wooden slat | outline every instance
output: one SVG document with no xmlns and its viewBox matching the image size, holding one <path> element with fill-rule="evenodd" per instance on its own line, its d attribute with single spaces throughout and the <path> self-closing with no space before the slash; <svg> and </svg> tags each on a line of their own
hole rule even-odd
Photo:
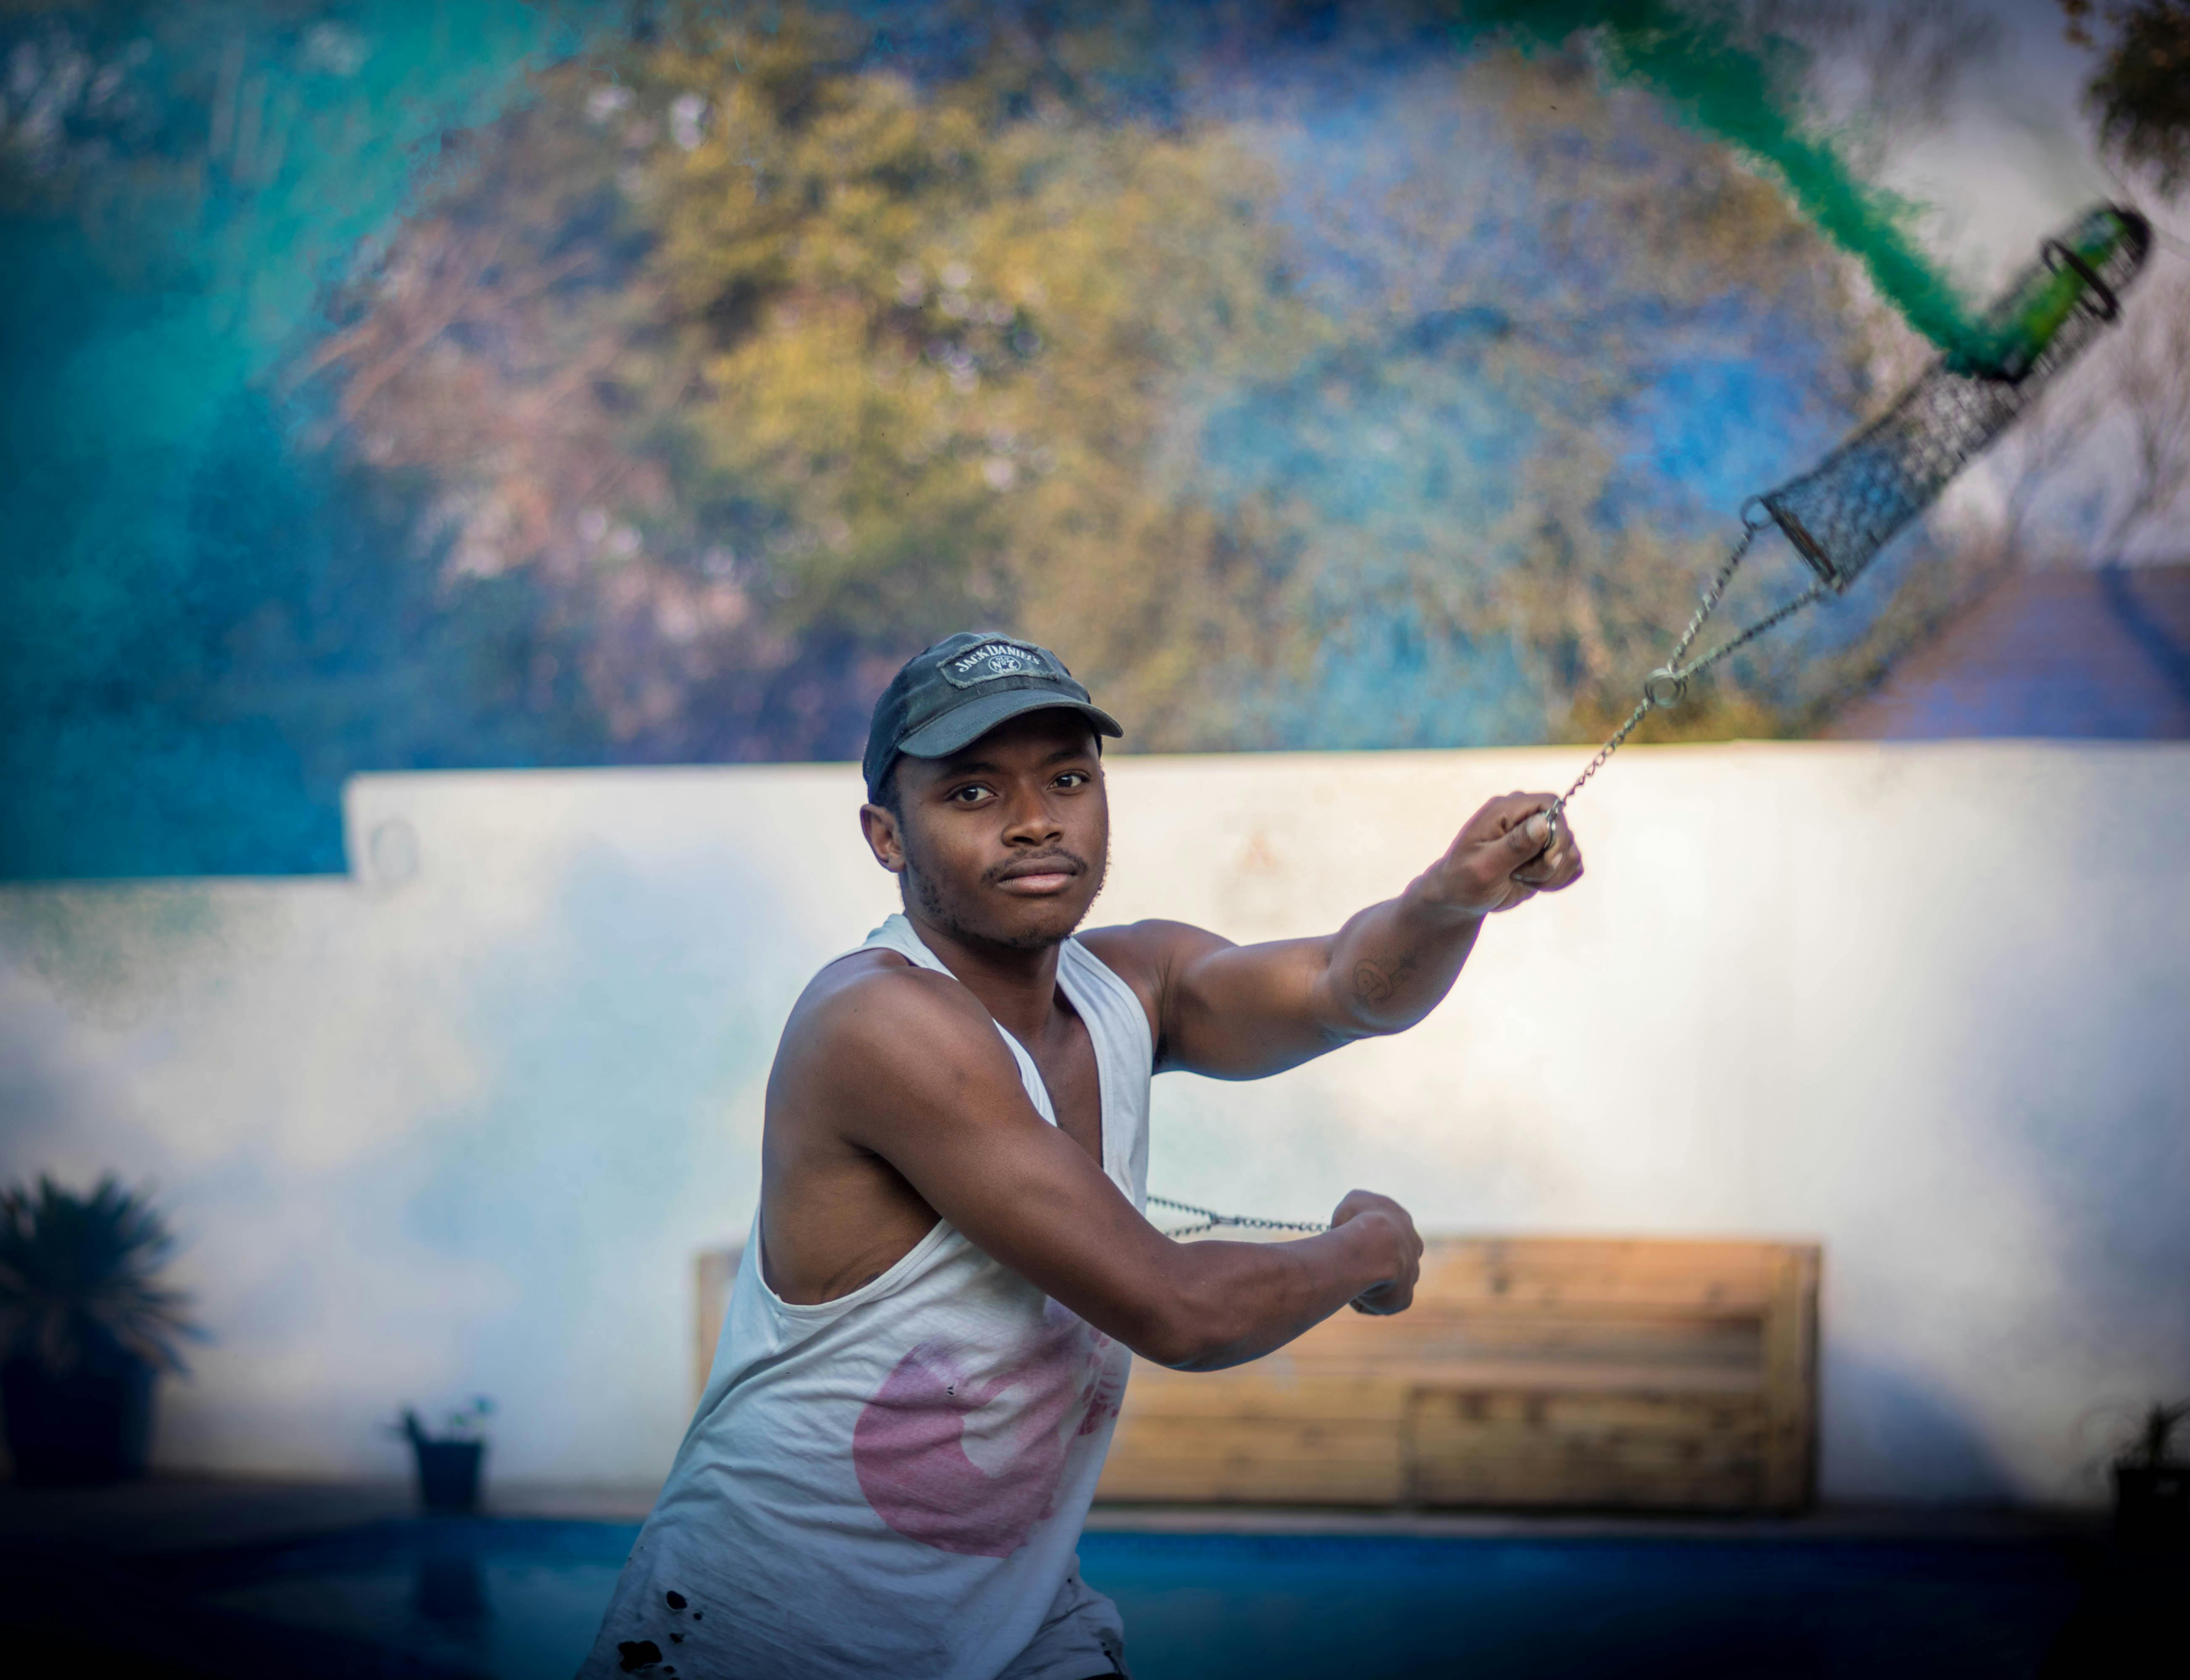
<svg viewBox="0 0 2190 1680">
<path fill-rule="evenodd" d="M 1438 1299 L 1551 1306 L 1591 1301 L 1626 1305 L 1698 1305 L 1701 1308 L 1762 1308 L 1773 1294 L 1775 1245 L 1761 1242 L 1679 1242 L 1676 1240 L 1575 1240 L 1572 1238 L 1504 1238 L 1445 1241 L 1423 1257 L 1422 1291 Z"/>
<path fill-rule="evenodd" d="M 1457 1436 L 1470 1431 L 1543 1436 L 1701 1436 L 1739 1433 L 1761 1443 L 1767 1424 L 1762 1396 L 1579 1392 L 1569 1390 L 1509 1389 L 1491 1391 L 1416 1390 L 1408 1399 L 1418 1429 L 1443 1428 Z"/>
<path fill-rule="evenodd" d="M 1745 1511 L 1759 1507 L 1759 1474 L 1754 1470 L 1650 1472 L 1597 1465 L 1499 1464 L 1473 1461 L 1419 1471 L 1409 1484 L 1410 1504 L 1424 1507 L 1482 1507 L 1521 1509 L 1625 1509 L 1671 1511 Z"/>
<path fill-rule="evenodd" d="M 1243 1461 L 1282 1456 L 1311 1457 L 1335 1461 L 1392 1461 L 1401 1435 L 1397 1418 L 1388 1415 L 1376 1420 L 1141 1417 L 1119 1426 L 1119 1435 L 1134 1452 L 1154 1460 L 1182 1459 L 1203 1454 Z"/>
<path fill-rule="evenodd" d="M 1760 1352 L 1757 1338 L 1764 1308 L 1717 1313 L 1632 1308 L 1593 1303 L 1585 1310 L 1516 1309 L 1498 1304 L 1460 1305 L 1433 1299 L 1421 1304 L 1419 1321 L 1409 1325 L 1409 1341 L 1423 1345 L 1448 1338 L 1484 1349 L 1574 1347 L 1596 1353 L 1627 1344 L 1648 1348 L 1654 1356 L 1755 1359 Z"/>
<path fill-rule="evenodd" d="M 1294 1375 L 1274 1378 L 1262 1376 L 1257 1365 L 1216 1374 L 1177 1373 L 1137 1364 L 1127 1399 L 1128 1406 L 1202 1415 L 1228 1415 L 1248 1399 L 1273 1412 L 1314 1408 L 1322 1395 L 1359 1388 L 1364 1405 L 1399 1405 L 1411 1389 L 1569 1388 L 1578 1392 L 1620 1391 L 1711 1393 L 1754 1393 L 1763 1388 L 1762 1369 L 1643 1364 L 1620 1365 L 1581 1361 L 1394 1360 L 1350 1370 L 1336 1365 L 1298 1366 Z"/>
<path fill-rule="evenodd" d="M 1319 1325 L 1285 1350 L 1294 1361 L 1346 1360 L 1374 1364 L 1393 1359 L 1564 1359 L 1756 1366 L 1762 1357 L 1763 1309 L 1706 1318 L 1692 1313 L 1634 1313 L 1595 1306 L 1589 1313 L 1560 1316 L 1500 1310 L 1470 1312 L 1444 1303 L 1427 1303 L 1404 1315 L 1404 1326 L 1376 1323 L 1336 1331 Z"/>
<path fill-rule="evenodd" d="M 1127 1392 L 1127 1416 L 1252 1419 L 1257 1417 L 1375 1420 L 1388 1423 L 1404 1409 L 1410 1386 L 1404 1376 L 1382 1374 L 1326 1376 L 1274 1376 L 1263 1374 L 1256 1365 L 1238 1371 L 1208 1374 L 1176 1373 L 1137 1363 Z"/>
<path fill-rule="evenodd" d="M 1409 1491 L 1416 1503 L 1485 1502 L 1519 1506 L 1683 1505 L 1720 1509 L 1755 1505 L 1762 1472 L 1764 1422 L 1762 1399 L 1697 1397 L 1515 1392 L 1492 1393 L 1417 1393 L 1411 1403 L 1407 1435 Z"/>
<path fill-rule="evenodd" d="M 1104 1500 L 1357 1503 L 1388 1506 L 1399 1501 L 1403 1483 L 1399 1416 L 1395 1410 L 1374 1422 L 1307 1419 L 1121 1417 L 1097 1496 Z"/>
</svg>

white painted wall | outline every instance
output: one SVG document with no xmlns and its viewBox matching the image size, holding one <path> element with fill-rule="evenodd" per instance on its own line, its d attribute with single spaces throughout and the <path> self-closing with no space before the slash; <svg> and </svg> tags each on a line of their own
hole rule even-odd
<svg viewBox="0 0 2190 1680">
<path fill-rule="evenodd" d="M 1354 1183 L 1398 1194 L 1428 1229 L 1736 1234 L 1822 1239 L 1826 1249 L 1824 1488 L 1834 1499 L 2091 1499 L 2110 1405 L 2190 1390 L 2189 747 L 1959 742 L 1630 749 L 1577 805 L 1588 880 L 1494 924 L 1454 998 L 1423 1028 L 1257 1086 L 1160 1081 L 1152 1182 L 1176 1195 L 1282 1215 L 1319 1216 Z M 355 879 L 0 891 L 0 1176 L 151 1177 L 190 1246 L 179 1269 L 213 1331 L 190 1382 L 167 1389 L 159 1456 L 170 1466 L 286 1473 L 394 1473 L 401 1460 L 377 1427 L 403 1402 L 497 1399 L 496 1474 L 565 1482 L 658 1476 L 685 1422 L 690 1257 L 742 1233 L 755 1196 L 761 1089 L 779 1024 L 807 975 L 892 906 L 855 830 L 856 772 L 828 767 L 364 777 L 349 792 Z M 1320 930 L 1404 883 L 1483 797 L 1570 777 L 1578 755 L 1562 751 L 1115 760 L 1115 857 L 1098 919 L 1178 916 L 1245 939 Z"/>
</svg>

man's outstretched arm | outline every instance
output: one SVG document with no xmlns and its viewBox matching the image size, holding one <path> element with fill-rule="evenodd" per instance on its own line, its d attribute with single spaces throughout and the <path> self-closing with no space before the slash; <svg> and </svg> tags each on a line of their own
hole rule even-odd
<svg viewBox="0 0 2190 1680">
<path fill-rule="evenodd" d="M 1240 946 L 1183 923 L 1146 922 L 1082 936 L 1099 956 L 1148 984 L 1157 1026 L 1159 1067 L 1236 1079 L 1260 1077 L 1291 1067 L 1355 1039 L 1401 1031 L 1422 1019 L 1449 991 L 1472 948 L 1484 917 L 1569 884 L 1581 874 L 1581 856 L 1563 822 L 1546 843 L 1552 795 L 1516 793 L 1489 801 L 1465 824 L 1448 850 L 1397 897 L 1363 910 L 1328 937 Z"/>
</svg>

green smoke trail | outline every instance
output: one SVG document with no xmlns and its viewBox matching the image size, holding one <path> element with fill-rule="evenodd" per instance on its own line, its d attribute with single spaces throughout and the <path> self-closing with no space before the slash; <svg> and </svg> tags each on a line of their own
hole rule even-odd
<svg viewBox="0 0 2190 1680">
<path fill-rule="evenodd" d="M 1968 299 L 1919 249 L 1909 230 L 1916 205 L 1857 179 L 1828 141 L 1802 133 L 1784 99 L 1784 60 L 1746 49 L 1732 40 L 1722 16 L 1649 0 L 1482 0 L 1469 5 L 1455 28 L 1464 36 L 1502 35 L 1526 50 L 1554 48 L 1583 33 L 1597 42 L 1611 74 L 1650 89 L 1691 125 L 1713 134 L 1770 167 L 1796 203 L 1828 239 L 1860 262 L 1878 290 L 1911 327 L 1943 349 L 1982 357 L 1984 338 Z"/>
</svg>

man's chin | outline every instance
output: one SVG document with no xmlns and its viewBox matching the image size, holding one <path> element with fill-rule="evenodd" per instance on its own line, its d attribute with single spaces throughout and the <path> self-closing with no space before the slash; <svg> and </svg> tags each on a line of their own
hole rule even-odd
<svg viewBox="0 0 2190 1680">
<path fill-rule="evenodd" d="M 1072 890 L 1034 896 L 984 888 L 974 905 L 922 903 L 922 911 L 957 939 L 1006 950 L 1039 951 L 1057 945 L 1070 936 L 1085 918 L 1094 895 L 1076 881 Z"/>
<path fill-rule="evenodd" d="M 1057 945 L 1070 936 L 1085 918 L 1093 895 L 1079 891 L 1075 888 L 1054 894 L 1030 896 L 1003 893 L 983 895 L 996 900 L 983 906 L 990 930 L 985 935 L 990 942 L 1012 949 L 1037 950 Z"/>
</svg>

